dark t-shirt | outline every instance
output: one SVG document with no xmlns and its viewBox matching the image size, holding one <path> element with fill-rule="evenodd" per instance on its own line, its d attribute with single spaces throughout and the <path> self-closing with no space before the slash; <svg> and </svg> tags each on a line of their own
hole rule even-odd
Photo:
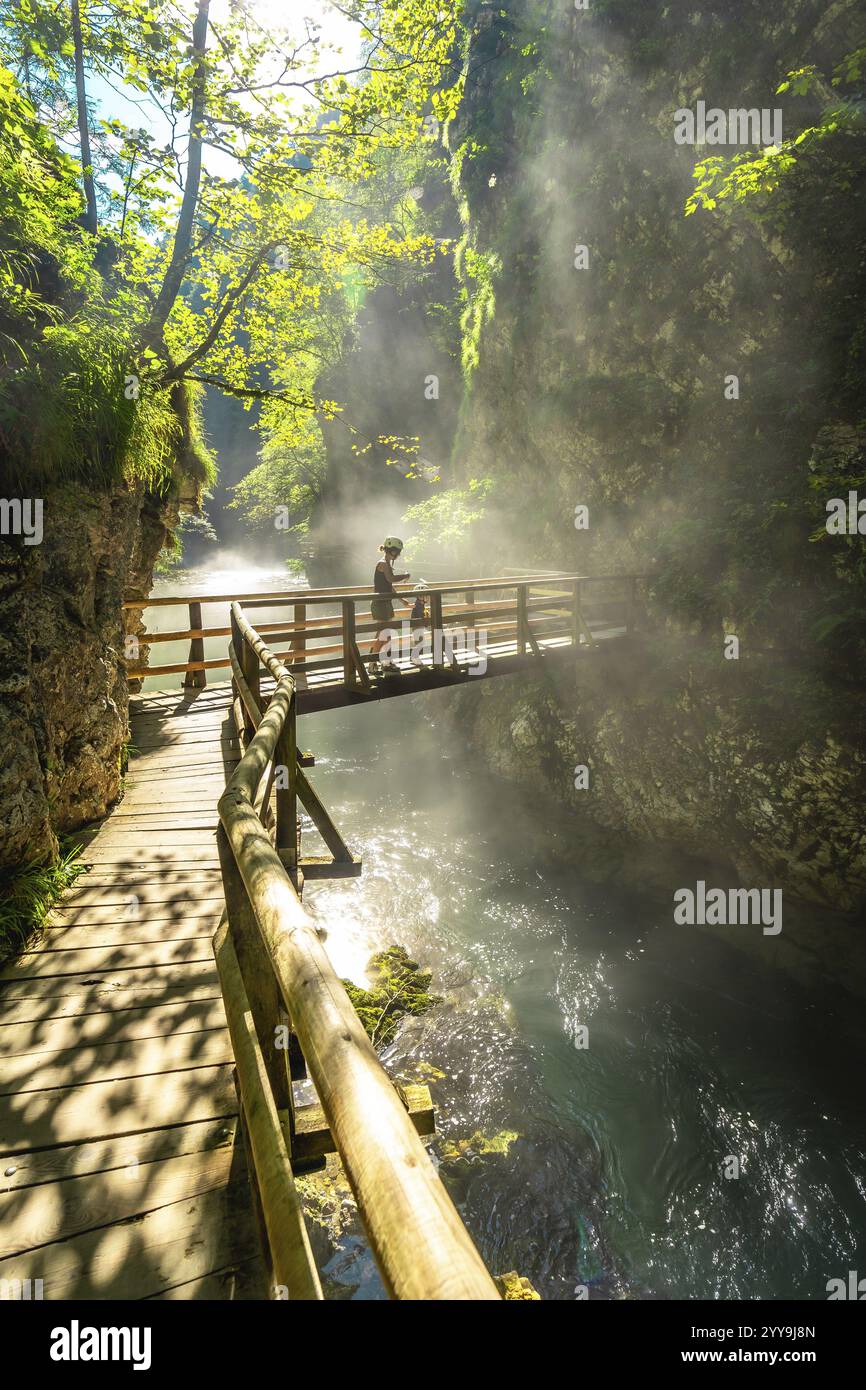
<svg viewBox="0 0 866 1390">
<path fill-rule="evenodd" d="M 391 581 L 382 566 L 382 561 L 376 567 L 374 574 L 374 587 L 377 594 L 392 596 L 395 592 Z"/>
</svg>

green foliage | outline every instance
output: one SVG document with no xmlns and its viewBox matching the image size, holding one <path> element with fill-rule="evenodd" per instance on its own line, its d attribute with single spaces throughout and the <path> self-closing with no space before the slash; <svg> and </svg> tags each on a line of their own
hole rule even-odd
<svg viewBox="0 0 866 1390">
<path fill-rule="evenodd" d="M 0 445 L 4 458 L 4 474 L 17 489 L 73 481 L 106 488 L 126 477 L 143 480 L 154 492 L 167 489 L 183 440 L 183 429 L 167 392 L 153 393 L 138 401 L 126 399 L 125 383 L 128 372 L 122 336 L 115 327 L 103 324 L 93 330 L 84 320 L 47 325 L 37 342 L 29 343 L 25 359 L 0 392 Z"/>
<path fill-rule="evenodd" d="M 402 946 L 393 946 L 372 956 L 367 971 L 371 982 L 369 989 L 364 989 L 347 980 L 342 981 L 368 1035 L 376 1048 L 385 1047 L 392 1041 L 403 1017 L 422 1015 L 440 1001 L 430 992 L 431 974 L 421 971 Z"/>
<path fill-rule="evenodd" d="M 460 321 L 462 337 L 462 363 L 465 377 L 468 382 L 479 361 L 481 339 L 485 326 L 494 319 L 496 308 L 495 282 L 497 274 L 501 273 L 501 262 L 494 252 L 481 253 L 468 244 L 463 244 L 457 263 L 457 273 L 462 276 L 461 297 L 464 306 Z"/>
<path fill-rule="evenodd" d="M 413 532 L 406 549 L 407 558 L 421 554 L 434 554 L 460 549 L 470 541 L 473 528 L 484 519 L 486 512 L 485 503 L 493 489 L 493 479 L 470 479 L 466 488 L 450 488 L 435 494 L 429 498 L 408 508 L 404 515 L 404 520 Z"/>
<path fill-rule="evenodd" d="M 361 72 L 339 74 L 329 60 L 317 77 L 315 25 L 298 35 L 252 23 L 244 5 L 209 14 L 209 5 L 163 0 L 157 14 L 150 0 L 81 1 L 83 59 L 78 68 L 68 10 L 43 0 L 3 0 L 0 44 L 0 209 L 0 464 L 13 480 L 72 479 L 101 486 L 136 477 L 161 494 L 187 476 L 206 487 L 213 466 L 199 433 L 192 388 L 206 384 L 262 405 L 263 472 L 238 500 L 256 512 L 258 484 L 303 519 L 322 453 L 313 417 L 333 415 L 337 404 L 317 398 L 315 382 L 342 349 L 349 326 L 369 287 L 431 262 L 436 251 L 408 185 L 391 176 L 429 143 L 424 119 L 451 120 L 461 97 L 457 0 L 356 0 L 350 8 L 369 44 Z M 79 104 L 76 80 L 141 92 L 144 106 L 173 113 L 167 142 Z M 199 180 L 199 158 L 205 150 L 220 152 L 222 173 L 205 157 Z M 60 152 L 60 144 L 80 148 L 77 162 Z"/>
<path fill-rule="evenodd" d="M 31 866 L 21 871 L 6 875 L 0 885 L 0 961 L 23 947 L 42 926 L 52 908 L 63 894 L 89 867 L 80 861 L 81 847 L 66 845 L 61 848 L 60 858 L 55 865 Z"/>
<path fill-rule="evenodd" d="M 767 205 L 783 184 L 805 162 L 819 161 L 824 156 L 826 143 L 845 135 L 863 138 L 866 133 L 862 101 L 857 96 L 842 101 L 830 100 L 831 88 L 860 81 L 866 49 L 860 48 L 848 54 L 835 68 L 830 87 L 826 84 L 814 66 L 806 66 L 790 72 L 777 89 L 779 95 L 788 92 L 799 97 L 818 96 L 823 106 L 819 119 L 779 145 L 763 148 L 759 153 L 746 152 L 729 157 L 710 156 L 697 162 L 694 170 L 695 188 L 685 204 L 686 217 L 701 209 L 713 210 L 721 203 L 747 203 L 753 216 L 772 215 L 773 209 Z M 832 166 L 821 171 L 841 179 L 847 176 L 846 170 L 833 170 Z"/>
<path fill-rule="evenodd" d="M 305 534 L 311 509 L 319 495 L 325 472 L 325 452 L 319 425 L 314 417 L 300 414 L 294 415 L 277 411 L 265 424 L 268 435 L 262 451 L 261 462 L 236 485 L 231 506 L 242 511 L 251 526 L 273 533 L 281 507 L 286 509 L 288 524 L 284 529 L 296 535 Z"/>
</svg>

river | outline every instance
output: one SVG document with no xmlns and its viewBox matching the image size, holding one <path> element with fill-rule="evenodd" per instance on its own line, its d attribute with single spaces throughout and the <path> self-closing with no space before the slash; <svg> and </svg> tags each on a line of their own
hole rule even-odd
<svg viewBox="0 0 866 1390">
<path fill-rule="evenodd" d="M 442 1004 L 406 1024 L 382 1058 L 393 1073 L 431 1076 L 439 1135 L 432 1148 L 445 1181 L 493 1273 L 517 1270 L 546 1298 L 733 1299 L 825 1299 L 827 1281 L 866 1268 L 866 1136 L 861 1105 L 866 1039 L 861 1007 L 821 980 L 797 983 L 705 930 L 674 926 L 670 909 L 608 886 L 589 885 L 569 864 L 568 839 L 576 832 L 556 807 L 529 803 L 467 750 L 446 717 L 449 691 L 304 717 L 298 741 L 316 754 L 315 783 L 345 839 L 365 863 L 361 879 L 310 884 L 304 895 L 339 973 L 361 982 L 372 952 L 397 942 L 430 971 Z M 384 1296 L 370 1257 L 350 1222 L 324 1273 L 330 1294 L 354 1299 Z M 281 579 L 271 570 L 236 569 L 187 571 L 181 578 L 191 592 L 267 589 Z M 170 661 L 168 643 L 151 654 Z M 178 592 L 177 578 L 158 587 Z"/>
</svg>

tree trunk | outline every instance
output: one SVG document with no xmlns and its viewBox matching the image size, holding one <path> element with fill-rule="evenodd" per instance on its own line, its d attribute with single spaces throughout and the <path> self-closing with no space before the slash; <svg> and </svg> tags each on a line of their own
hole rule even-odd
<svg viewBox="0 0 866 1390">
<path fill-rule="evenodd" d="M 93 177 L 84 67 L 84 57 L 79 0 L 71 0 L 71 21 L 74 49 L 75 78 L 77 102 L 77 120 L 79 136 L 83 187 L 86 202 L 85 229 L 95 236 L 98 228 L 97 208 L 94 181 Z"/>
<path fill-rule="evenodd" d="M 198 9 L 193 28 L 193 57 L 196 67 L 192 88 L 186 180 L 170 262 L 147 325 L 142 336 L 144 345 L 160 352 L 164 327 L 181 286 L 186 268 L 200 191 L 203 137 L 203 122 L 206 105 L 206 64 L 205 60 L 210 0 L 198 0 Z"/>
</svg>

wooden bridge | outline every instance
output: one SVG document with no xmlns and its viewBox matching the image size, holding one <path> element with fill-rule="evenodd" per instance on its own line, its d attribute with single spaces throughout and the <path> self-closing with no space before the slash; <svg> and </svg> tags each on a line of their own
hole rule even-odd
<svg viewBox="0 0 866 1390">
<path fill-rule="evenodd" d="M 183 671 L 184 688 L 140 693 L 131 700 L 134 749 L 124 796 L 84 849 L 91 869 L 54 913 L 42 937 L 0 972 L 0 1296 L 53 1298 L 322 1298 L 294 1177 L 330 1153 L 339 1154 L 388 1294 L 416 1300 L 501 1298 L 427 1155 L 421 1138 L 433 1131 L 433 1107 L 426 1087 L 396 1088 L 383 1070 L 301 901 L 305 879 L 361 872 L 308 775 L 314 758 L 297 747 L 298 714 L 558 662 L 628 635 L 634 620 L 635 581 L 547 575 L 461 581 L 428 591 L 425 627 L 412 628 L 390 676 L 370 677 L 370 594 L 363 590 L 297 591 L 232 599 L 229 628 L 202 626 L 202 609 L 226 596 L 152 600 L 137 607 L 189 605 L 189 628 L 158 637 L 191 642 L 186 662 L 130 668 L 131 680 Z M 309 856 L 301 842 L 298 804 L 308 812 L 329 853 Z M 205 640 L 231 637 L 225 657 L 205 658 Z M 254 627 L 250 616 L 267 606 L 289 614 Z M 317 1102 L 299 1105 L 295 1083 L 307 1076 Z M 231 683 L 205 686 L 208 671 L 230 671 Z"/>
<path fill-rule="evenodd" d="M 174 596 L 126 603 L 127 610 L 189 608 L 189 627 L 140 634 L 146 646 L 190 641 L 188 656 L 181 662 L 129 664 L 128 675 L 131 681 L 183 673 L 187 688 L 204 688 L 209 672 L 227 672 L 231 663 L 225 652 L 206 660 L 204 641 L 231 636 L 230 626 L 203 626 L 202 609 L 238 601 L 251 619 L 263 610 L 282 610 L 280 619 L 256 622 L 256 627 L 295 679 L 299 715 L 368 699 L 386 698 L 465 679 L 512 673 L 525 665 L 527 655 L 573 656 L 575 648 L 626 635 L 633 626 L 638 576 L 594 577 L 548 573 L 439 583 L 420 593 L 427 611 L 427 620 L 412 622 L 409 615 L 420 592 L 408 584 L 398 584 L 390 651 L 400 679 L 372 681 L 369 671 L 373 635 L 382 625 L 373 619 L 368 607 L 377 594 L 359 587 L 243 595 Z"/>
</svg>

